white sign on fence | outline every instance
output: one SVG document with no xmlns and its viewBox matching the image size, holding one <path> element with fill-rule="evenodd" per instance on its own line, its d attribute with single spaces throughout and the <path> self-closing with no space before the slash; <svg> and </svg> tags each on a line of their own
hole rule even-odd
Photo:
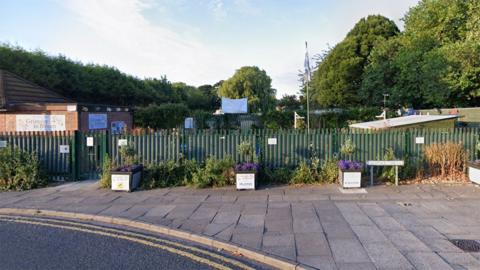
<svg viewBox="0 0 480 270">
<path fill-rule="evenodd" d="M 89 128 L 90 130 L 99 129 L 106 129 L 107 127 L 107 114 L 89 114 L 88 119 Z"/>
<path fill-rule="evenodd" d="M 415 139 L 415 143 L 418 144 L 424 144 L 425 143 L 424 138 L 425 137 L 416 137 Z"/>
<path fill-rule="evenodd" d="M 94 138 L 92 137 L 87 137 L 86 140 L 87 147 L 93 147 L 94 145 Z"/>
<path fill-rule="evenodd" d="M 4 148 L 7 147 L 7 141 L 0 141 L 0 148 Z"/>
<path fill-rule="evenodd" d="M 60 145 L 59 150 L 60 153 L 63 154 L 68 154 L 70 151 L 69 145 Z"/>
<path fill-rule="evenodd" d="M 36 115 L 30 114 L 32 115 L 16 115 L 16 131 L 65 131 L 66 129 L 65 119 L 65 115 Z"/>
<path fill-rule="evenodd" d="M 127 146 L 128 144 L 128 140 L 126 139 L 119 139 L 118 142 L 118 146 Z"/>
<path fill-rule="evenodd" d="M 236 188 L 239 189 L 255 189 L 255 174 L 251 173 L 237 173 L 236 176 Z"/>
<path fill-rule="evenodd" d="M 277 145 L 277 138 L 268 138 L 267 143 L 269 145 Z"/>
</svg>

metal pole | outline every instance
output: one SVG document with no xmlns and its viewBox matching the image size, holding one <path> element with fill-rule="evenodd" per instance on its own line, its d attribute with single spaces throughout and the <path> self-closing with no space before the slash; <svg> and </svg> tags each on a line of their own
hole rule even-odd
<svg viewBox="0 0 480 270">
<path fill-rule="evenodd" d="M 309 82 L 307 79 L 306 89 L 307 105 L 307 134 L 309 134 L 310 125 L 310 121 L 309 104 Z"/>
</svg>

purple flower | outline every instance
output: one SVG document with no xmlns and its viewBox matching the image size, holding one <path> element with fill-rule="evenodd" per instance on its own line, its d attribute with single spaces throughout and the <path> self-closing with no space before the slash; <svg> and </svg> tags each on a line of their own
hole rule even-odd
<svg viewBox="0 0 480 270">
<path fill-rule="evenodd" d="M 257 171 L 259 169 L 259 165 L 255 163 L 247 162 L 243 163 L 241 163 L 236 165 L 235 168 L 236 171 Z"/>
<path fill-rule="evenodd" d="M 363 168 L 363 164 L 361 162 L 345 160 L 339 160 L 337 164 L 340 169 L 343 170 L 360 170 Z"/>
</svg>

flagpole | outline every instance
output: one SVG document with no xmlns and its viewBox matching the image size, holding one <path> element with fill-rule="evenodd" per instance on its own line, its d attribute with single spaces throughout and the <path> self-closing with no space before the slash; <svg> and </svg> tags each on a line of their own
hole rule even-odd
<svg viewBox="0 0 480 270">
<path fill-rule="evenodd" d="M 306 85 L 306 89 L 307 107 L 307 135 L 309 135 L 310 127 L 310 120 L 309 103 L 309 83 L 311 74 L 308 74 L 307 76 Z M 306 50 L 306 54 L 308 57 L 308 48 L 307 41 L 305 41 Z M 308 62 L 308 72 L 310 72 L 309 60 Z M 310 59 L 306 59 L 308 60 Z"/>
</svg>

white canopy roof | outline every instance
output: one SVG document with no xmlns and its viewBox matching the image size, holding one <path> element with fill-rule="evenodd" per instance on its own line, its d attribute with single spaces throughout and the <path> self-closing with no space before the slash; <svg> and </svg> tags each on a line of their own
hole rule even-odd
<svg viewBox="0 0 480 270">
<path fill-rule="evenodd" d="M 402 126 L 411 125 L 428 122 L 443 120 L 458 118 L 458 115 L 412 115 L 408 116 L 398 117 L 384 120 L 371 121 L 367 122 L 352 124 L 348 126 L 352 128 L 371 129 L 383 129 Z"/>
</svg>

